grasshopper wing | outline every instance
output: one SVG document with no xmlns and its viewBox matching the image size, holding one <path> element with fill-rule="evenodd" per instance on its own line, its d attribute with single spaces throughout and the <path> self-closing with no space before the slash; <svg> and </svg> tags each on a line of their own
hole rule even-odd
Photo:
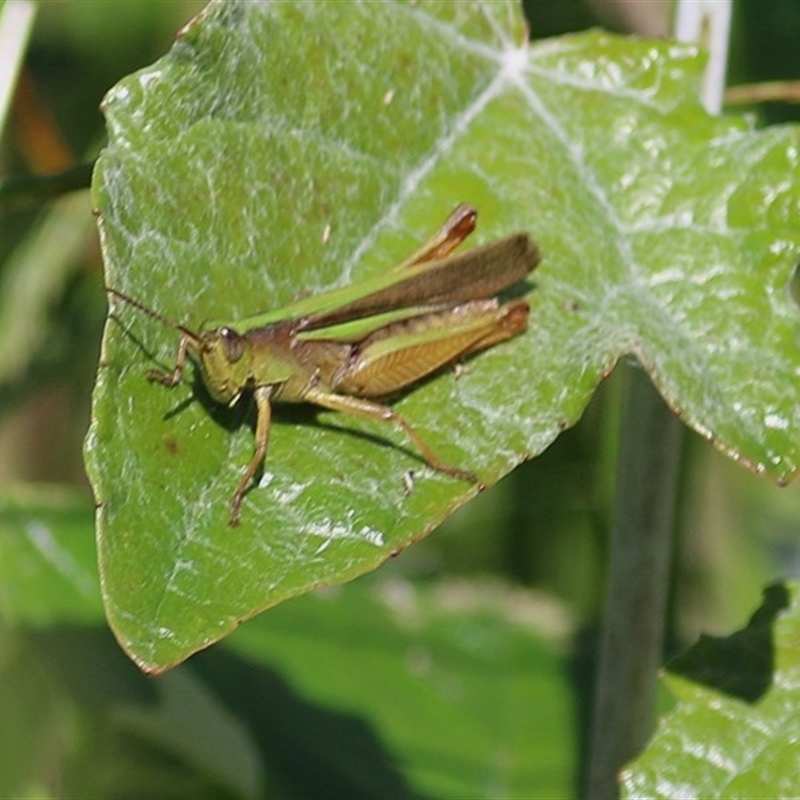
<svg viewBox="0 0 800 800">
<path fill-rule="evenodd" d="M 540 261 L 539 250 L 526 233 L 519 233 L 496 242 L 478 247 L 464 253 L 434 261 L 420 263 L 401 271 L 378 276 L 347 288 L 350 295 L 346 298 L 337 295 L 343 290 L 336 290 L 328 294 L 337 296 L 335 304 L 326 304 L 304 317 L 301 329 L 311 330 L 411 306 L 431 306 L 452 305 L 489 298 L 506 288 L 524 279 Z M 323 295 L 314 299 L 321 301 L 329 295 Z"/>
</svg>

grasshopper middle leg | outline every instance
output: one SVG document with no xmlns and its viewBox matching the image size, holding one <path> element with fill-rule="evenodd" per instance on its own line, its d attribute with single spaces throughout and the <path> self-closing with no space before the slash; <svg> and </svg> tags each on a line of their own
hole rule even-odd
<svg viewBox="0 0 800 800">
<path fill-rule="evenodd" d="M 255 450 L 252 458 L 238 482 L 232 501 L 229 525 L 234 528 L 239 525 L 242 500 L 246 491 L 254 477 L 264 462 L 267 452 L 271 419 L 271 406 L 270 399 L 274 389 L 273 385 L 255 388 L 254 394 L 257 410 L 257 417 L 255 437 Z"/>
</svg>

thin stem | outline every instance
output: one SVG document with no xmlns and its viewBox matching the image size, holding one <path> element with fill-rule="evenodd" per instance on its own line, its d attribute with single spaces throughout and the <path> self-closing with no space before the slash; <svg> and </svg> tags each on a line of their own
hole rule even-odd
<svg viewBox="0 0 800 800">
<path fill-rule="evenodd" d="M 706 110 L 713 114 L 719 114 L 722 108 L 725 85 L 725 80 L 732 11 L 732 3 L 728 0 L 680 0 L 677 4 L 674 24 L 675 36 L 679 41 L 696 43 L 708 52 L 709 59 L 704 72 L 701 94 L 701 98 Z"/>
<path fill-rule="evenodd" d="M 792 80 L 774 81 L 740 85 L 726 89 L 724 97 L 726 104 L 750 104 L 766 102 L 800 103 L 800 81 Z"/>
<path fill-rule="evenodd" d="M 657 670 L 661 658 L 669 572 L 675 496 L 682 431 L 682 425 L 657 394 L 643 369 L 631 370 L 623 402 L 624 425 L 621 436 L 606 604 L 603 624 L 587 792 L 589 798 L 612 798 L 618 794 L 617 775 L 622 765 L 642 749 L 653 728 Z"/>
<path fill-rule="evenodd" d="M 632 372 L 623 407 L 623 428 L 621 436 L 606 605 L 604 612 L 586 795 L 591 798 L 613 798 L 618 796 L 617 774 L 624 764 L 642 750 L 652 732 L 655 714 L 656 673 L 662 654 L 677 475 L 683 427 L 659 397 L 643 370 Z M 710 52 L 702 89 L 702 101 L 707 111 L 718 114 L 722 105 L 731 14 L 730 0 L 679 0 L 676 7 L 675 32 L 680 41 L 693 41 L 706 47 Z"/>
</svg>

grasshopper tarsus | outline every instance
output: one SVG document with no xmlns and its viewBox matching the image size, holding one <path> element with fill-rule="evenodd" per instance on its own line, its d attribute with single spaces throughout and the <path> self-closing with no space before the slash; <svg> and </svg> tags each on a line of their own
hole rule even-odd
<svg viewBox="0 0 800 800">
<path fill-rule="evenodd" d="M 440 465 L 438 470 L 457 479 L 463 480 L 472 484 L 479 484 L 479 479 L 475 473 L 471 471 L 447 465 Z"/>
<path fill-rule="evenodd" d="M 228 523 L 229 527 L 234 528 L 239 527 L 240 523 L 241 508 L 241 504 L 243 497 L 237 492 L 236 496 L 235 496 L 231 506 L 231 510 Z"/>
<path fill-rule="evenodd" d="M 180 382 L 182 375 L 182 370 L 175 368 L 172 372 L 168 372 L 157 369 L 149 369 L 147 372 L 147 377 L 150 381 L 159 383 L 169 388 L 174 388 Z"/>
<path fill-rule="evenodd" d="M 426 457 L 425 459 L 427 464 L 436 471 L 456 479 L 461 480 L 473 484 L 480 484 L 479 478 L 474 472 L 450 465 L 442 462 L 436 458 L 435 462 Z M 433 455 L 428 447 L 427 457 Z"/>
</svg>

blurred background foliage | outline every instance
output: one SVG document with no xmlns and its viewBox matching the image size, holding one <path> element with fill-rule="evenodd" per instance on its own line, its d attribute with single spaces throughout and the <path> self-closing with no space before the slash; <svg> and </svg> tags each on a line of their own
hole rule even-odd
<svg viewBox="0 0 800 800">
<path fill-rule="evenodd" d="M 106 307 L 97 239 L 86 188 L 46 202 L 36 200 L 28 179 L 92 161 L 104 142 L 101 97 L 119 78 L 155 60 L 169 48 L 175 31 L 203 6 L 195 0 L 164 2 L 41 2 L 0 147 L 0 796 L 300 796 L 573 795 L 578 784 L 594 639 L 603 591 L 606 541 L 613 496 L 620 387 L 628 367 L 620 367 L 602 386 L 580 423 L 544 453 L 457 513 L 436 532 L 374 575 L 319 598 L 301 598 L 248 625 L 227 643 L 155 682 L 142 677 L 115 646 L 103 622 L 93 558 L 92 500 L 80 457 Z M 725 632 L 741 624 L 757 605 L 765 582 L 799 572 L 800 485 L 780 489 L 740 469 L 688 431 L 684 451 L 669 630 L 671 653 L 703 632 Z M 799 5 L 793 0 L 764 0 L 735 6 L 729 83 L 798 78 Z M 669 2 L 525 0 L 532 36 L 542 38 L 595 25 L 657 37 L 669 31 Z M 408 677 L 432 673 L 469 695 L 425 704 L 451 723 L 438 737 L 475 725 L 476 736 L 448 754 L 403 729 L 420 698 Z M 67 589 L 37 578 L 36 556 L 17 551 L 14 536 L 42 514 L 57 521 L 74 561 L 62 570 Z M 799 106 L 771 104 L 749 109 L 762 124 L 800 119 Z M 428 662 L 440 647 L 451 648 L 453 674 L 437 673 Z M 500 762 L 481 768 L 495 737 L 503 743 Z M 529 636 L 528 662 L 508 643 Z M 481 665 L 492 678 L 468 681 L 463 673 Z M 483 707 L 507 704 L 500 723 Z M 470 765 L 453 763 L 454 752 L 470 754 Z M 414 625 L 397 610 L 413 608 Z"/>
</svg>

